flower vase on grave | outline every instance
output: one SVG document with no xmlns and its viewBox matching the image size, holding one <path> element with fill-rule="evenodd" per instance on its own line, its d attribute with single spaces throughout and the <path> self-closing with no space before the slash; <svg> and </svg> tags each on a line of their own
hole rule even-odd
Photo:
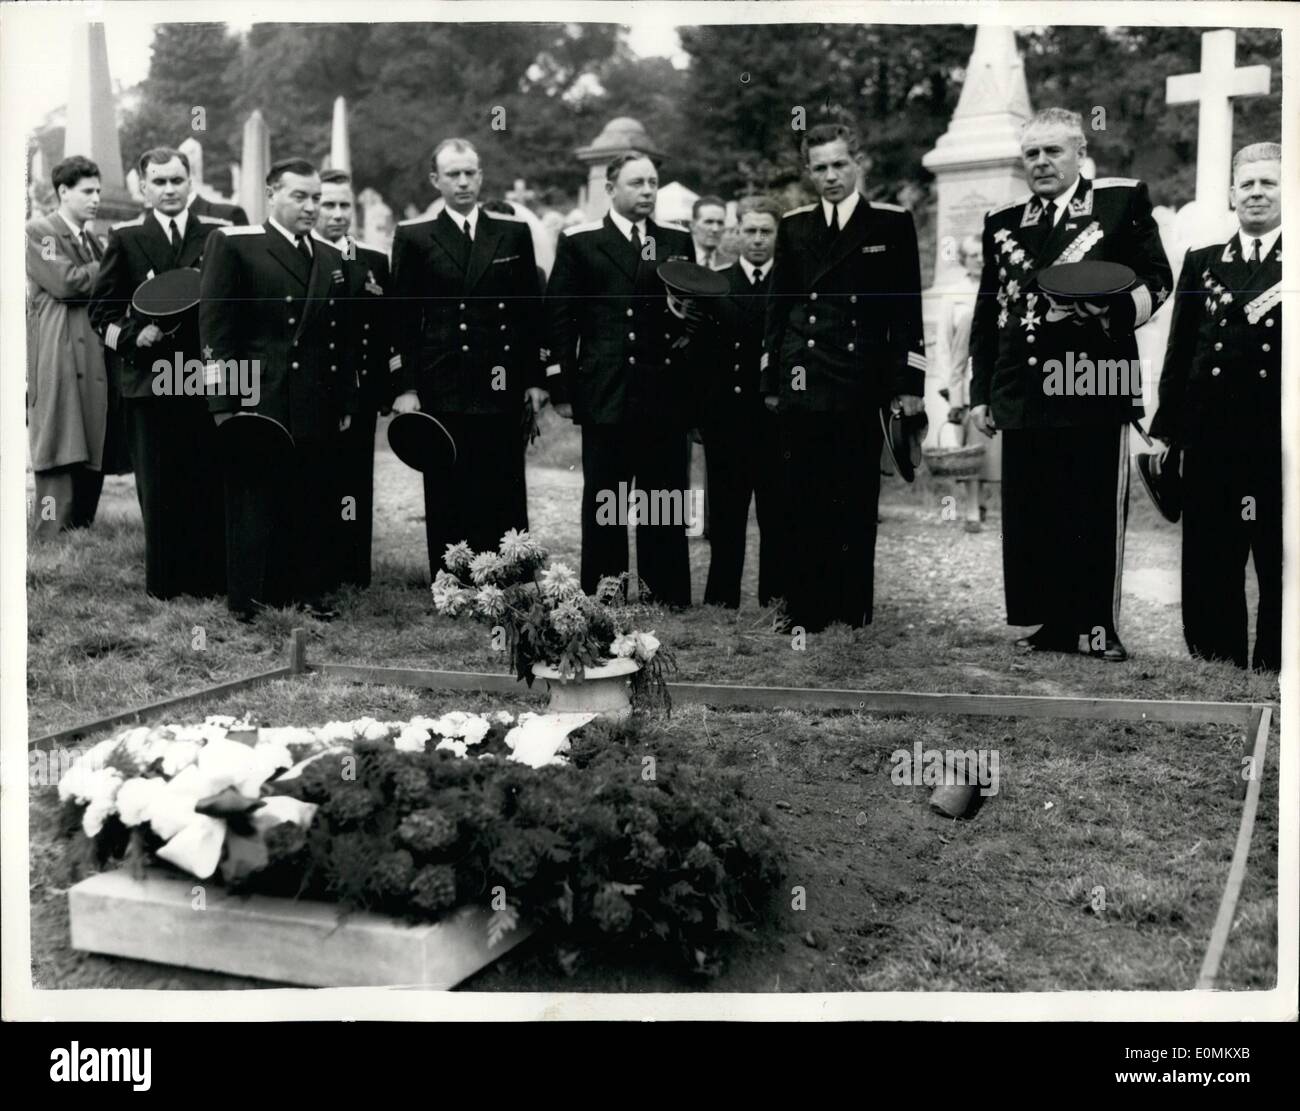
<svg viewBox="0 0 1300 1111">
<path fill-rule="evenodd" d="M 585 668 L 581 676 L 564 677 L 555 667 L 539 663 L 532 665 L 533 676 L 546 680 L 548 685 L 549 697 L 548 711 L 552 713 L 596 713 L 599 719 L 614 722 L 628 720 L 632 711 L 628 681 L 642 666 L 631 658 L 617 658 L 607 663 L 596 667 Z"/>
</svg>

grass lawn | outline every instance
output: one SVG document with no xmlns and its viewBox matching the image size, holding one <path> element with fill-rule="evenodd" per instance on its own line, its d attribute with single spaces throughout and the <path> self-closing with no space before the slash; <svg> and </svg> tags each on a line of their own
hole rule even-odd
<svg viewBox="0 0 1300 1111">
<path fill-rule="evenodd" d="M 767 807 L 792 848 L 787 888 L 803 887 L 808 907 L 795 911 L 784 894 L 768 927 L 734 947 L 722 977 L 701 984 L 647 968 L 606 967 L 568 958 L 561 938 L 534 939 L 466 984 L 473 990 L 721 990 L 727 991 L 1177 989 L 1193 987 L 1226 876 L 1241 807 L 1240 758 L 1250 747 L 1240 728 L 782 712 L 722 712 L 684 705 L 645 734 L 648 751 L 669 746 L 708 766 L 740 772 L 756 805 Z M 738 613 L 702 607 L 661 617 L 654 630 L 677 653 L 681 680 L 768 685 L 1276 702 L 1276 681 L 1186 657 L 1177 602 L 1178 530 L 1156 517 L 1139 489 L 1133 493 L 1121 630 L 1133 659 L 1113 666 L 1081 657 L 1020 657 L 1009 644 L 1019 631 L 1004 625 L 997 504 L 983 533 L 968 534 L 940 513 L 948 487 L 922 478 L 912 489 L 886 479 L 877 552 L 875 621 L 867 630 L 830 629 L 796 652 L 754 601 L 756 567 L 746 566 L 745 603 Z M 443 620 L 431 613 L 419 478 L 389 455 L 381 432 L 376 468 L 375 581 L 370 590 L 339 597 L 340 618 L 326 625 L 290 611 L 268 613 L 249 628 L 229 619 L 222 602 L 157 602 L 143 593 L 143 543 L 131 477 L 108 479 L 96 527 L 30 552 L 28 718 L 33 735 L 280 664 L 291 627 L 308 629 L 310 660 L 504 671 L 481 626 Z M 68 947 L 66 893 L 74 871 L 52 834 L 53 788 L 31 788 L 31 888 L 34 980 L 43 987 L 252 987 L 251 981 L 75 953 Z M 310 676 L 259 687 L 175 716 L 254 710 L 268 724 L 313 723 L 368 714 L 391 719 L 446 708 L 499 708 L 501 697 L 349 685 Z M 1275 724 L 1247 879 L 1220 977 L 1224 988 L 1271 987 L 1276 974 L 1277 733 Z M 891 782 L 889 754 L 920 739 L 927 747 L 997 749 L 1001 762 L 1001 790 L 967 823 L 943 819 L 927 809 L 928 788 Z M 531 526 L 557 557 L 577 565 L 580 476 L 575 435 L 549 416 L 529 464 Z M 694 539 L 691 548 L 694 596 L 702 597 L 709 544 Z M 541 701 L 522 686 L 513 708 Z"/>
</svg>

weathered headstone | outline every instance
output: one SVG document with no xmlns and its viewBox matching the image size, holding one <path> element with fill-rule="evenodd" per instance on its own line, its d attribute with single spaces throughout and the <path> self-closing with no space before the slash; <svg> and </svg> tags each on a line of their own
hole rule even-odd
<svg viewBox="0 0 1300 1111">
<path fill-rule="evenodd" d="M 104 24 L 88 23 L 73 29 L 69 40 L 70 56 L 69 61 L 70 83 L 66 114 L 64 156 L 80 154 L 94 161 L 99 168 L 102 191 L 97 224 L 106 225 L 139 213 L 139 205 L 127 191 L 115 114 L 115 100 L 108 60 Z"/>
</svg>

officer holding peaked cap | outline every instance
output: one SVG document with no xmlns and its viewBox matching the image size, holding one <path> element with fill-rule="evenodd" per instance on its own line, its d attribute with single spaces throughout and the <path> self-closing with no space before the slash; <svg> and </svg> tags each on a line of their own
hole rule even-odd
<svg viewBox="0 0 1300 1111">
<path fill-rule="evenodd" d="M 199 270 L 211 236 L 231 221 L 186 208 L 192 187 L 187 155 L 171 148 L 154 148 L 142 154 L 137 166 L 148 211 L 114 226 L 89 305 L 90 320 L 116 362 L 116 381 L 121 393 L 125 430 L 145 534 L 145 585 L 148 595 L 165 599 L 184 594 L 213 597 L 225 591 L 224 512 L 218 438 L 206 405 L 198 328 Z"/>
</svg>

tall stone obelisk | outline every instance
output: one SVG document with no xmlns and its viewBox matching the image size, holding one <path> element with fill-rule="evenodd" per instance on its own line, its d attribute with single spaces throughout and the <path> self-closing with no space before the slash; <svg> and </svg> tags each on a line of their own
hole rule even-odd
<svg viewBox="0 0 1300 1111">
<path fill-rule="evenodd" d="M 254 110 L 244 125 L 238 203 L 245 211 L 251 224 L 260 224 L 266 219 L 266 203 L 265 180 L 271 166 L 269 129 L 260 111 Z"/>
<path fill-rule="evenodd" d="M 986 211 L 1028 191 L 1020 156 L 1019 129 L 1032 113 L 1022 61 L 1016 46 L 1013 27 L 985 24 L 978 27 L 961 94 L 948 129 L 921 161 L 936 176 L 937 234 L 934 280 L 923 301 L 928 366 L 925 406 L 930 423 L 929 442 L 935 442 L 949 407 L 936 391 L 946 384 L 950 356 L 937 325 L 944 295 L 961 284 L 962 268 L 958 246 L 966 236 L 981 234 Z"/>
<path fill-rule="evenodd" d="M 340 96 L 335 99 L 333 107 L 330 154 L 329 154 L 327 168 L 352 172 L 349 140 L 347 107 L 345 98 Z"/>
<path fill-rule="evenodd" d="M 98 223 L 103 225 L 134 216 L 141 207 L 131 197 L 126 187 L 115 113 L 115 97 L 109 68 L 104 25 L 100 23 L 87 23 L 75 29 L 70 38 L 70 82 L 66 112 L 64 156 L 83 155 L 99 166 L 102 189 Z"/>
</svg>

